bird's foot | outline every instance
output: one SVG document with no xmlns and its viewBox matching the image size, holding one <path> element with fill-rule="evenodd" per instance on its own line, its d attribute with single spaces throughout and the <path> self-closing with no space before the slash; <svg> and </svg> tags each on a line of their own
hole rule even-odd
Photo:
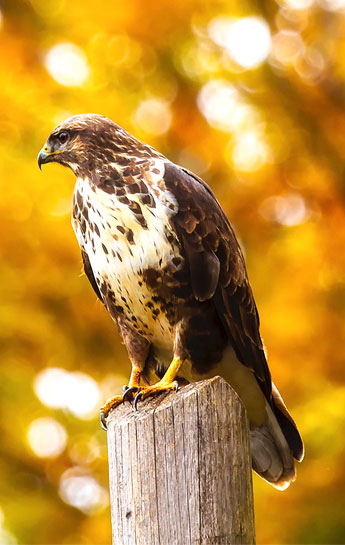
<svg viewBox="0 0 345 545">
<path fill-rule="evenodd" d="M 107 400 L 105 404 L 101 407 L 100 412 L 100 421 L 102 429 L 107 430 L 107 425 L 106 421 L 110 411 L 122 403 L 127 400 L 130 401 L 134 399 L 134 395 L 133 394 L 137 392 L 139 388 L 137 387 L 133 387 L 123 386 L 123 395 L 116 395 Z"/>
<path fill-rule="evenodd" d="M 107 400 L 105 404 L 101 407 L 100 412 L 100 420 L 101 426 L 103 430 L 107 431 L 107 418 L 111 409 L 112 409 L 123 403 L 123 396 L 119 395 L 116 395 Z"/>
<path fill-rule="evenodd" d="M 173 390 L 178 391 L 179 389 L 179 385 L 177 381 L 170 382 L 162 380 L 152 386 L 147 387 L 145 388 L 141 388 L 134 398 L 134 406 L 137 411 L 137 406 L 139 401 L 143 401 L 145 399 L 150 396 L 156 395 Z"/>
<path fill-rule="evenodd" d="M 127 400 L 129 401 L 133 400 L 134 397 L 133 394 L 139 391 L 139 387 L 135 386 L 130 387 L 126 386 L 123 386 L 123 389 L 124 393 L 122 397 L 123 401 Z"/>
<path fill-rule="evenodd" d="M 173 390 L 177 391 L 179 389 L 179 385 L 177 381 L 169 382 L 162 380 L 155 384 L 155 385 L 144 388 L 133 386 L 134 387 L 123 386 L 124 395 L 116 395 L 107 400 L 105 404 L 101 407 L 100 414 L 100 422 L 103 430 L 107 431 L 107 418 L 111 410 L 121 404 L 126 400 L 131 401 L 134 399 L 134 406 L 137 411 L 138 402 L 143 400 L 150 396 L 156 395 Z"/>
</svg>

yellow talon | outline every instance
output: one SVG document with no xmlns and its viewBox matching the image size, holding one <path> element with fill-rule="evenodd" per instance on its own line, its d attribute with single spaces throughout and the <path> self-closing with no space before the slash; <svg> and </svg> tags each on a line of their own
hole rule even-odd
<svg viewBox="0 0 345 545">
<path fill-rule="evenodd" d="M 134 407 L 137 408 L 137 404 L 139 400 L 143 400 L 152 395 L 155 395 L 172 390 L 178 390 L 179 386 L 177 381 L 175 380 L 179 370 L 183 364 L 183 360 L 180 358 L 175 356 L 162 379 L 154 385 L 143 388 L 139 387 L 141 373 L 141 369 L 133 366 L 128 388 L 124 386 L 124 392 L 123 396 L 116 395 L 111 398 L 102 406 L 100 414 L 101 426 L 104 430 L 107 430 L 107 418 L 111 410 L 121 404 L 126 399 L 132 398 L 134 392 L 138 391 L 134 399 Z"/>
<path fill-rule="evenodd" d="M 106 432 L 107 430 L 107 425 L 106 421 L 109 414 L 110 410 L 121 404 L 123 401 L 123 396 L 117 395 L 111 398 L 101 407 L 100 412 L 100 416 L 101 426 Z"/>
<path fill-rule="evenodd" d="M 184 361 L 180 358 L 175 356 L 172 361 L 162 379 L 154 385 L 141 389 L 135 397 L 134 402 L 134 406 L 137 410 L 137 405 L 139 400 L 143 400 L 152 395 L 155 395 L 172 390 L 178 390 L 179 386 L 177 381 L 175 379 Z"/>
<path fill-rule="evenodd" d="M 129 385 L 123 387 L 124 395 L 116 395 L 107 400 L 105 404 L 101 407 L 100 412 L 101 427 L 105 430 L 107 430 L 107 425 L 106 421 L 110 411 L 125 401 L 133 399 L 133 394 L 139 390 L 139 386 L 141 374 L 141 369 L 133 365 L 129 382 Z"/>
</svg>

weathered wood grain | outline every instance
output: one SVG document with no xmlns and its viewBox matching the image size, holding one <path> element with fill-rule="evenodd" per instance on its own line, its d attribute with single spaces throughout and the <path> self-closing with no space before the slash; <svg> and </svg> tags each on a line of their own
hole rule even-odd
<svg viewBox="0 0 345 545">
<path fill-rule="evenodd" d="M 216 545 L 255 544 L 255 536 L 250 452 L 247 420 L 244 407 L 233 389 L 220 377 L 185 386 L 178 393 L 173 392 L 142 402 L 137 413 L 128 402 L 116 408 L 108 418 L 108 443 L 113 545 Z"/>
</svg>

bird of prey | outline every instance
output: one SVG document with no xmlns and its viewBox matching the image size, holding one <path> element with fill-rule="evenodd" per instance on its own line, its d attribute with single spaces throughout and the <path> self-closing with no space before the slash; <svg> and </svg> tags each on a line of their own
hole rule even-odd
<svg viewBox="0 0 345 545">
<path fill-rule="evenodd" d="M 235 389 L 245 405 L 249 419 L 253 470 L 278 489 L 285 489 L 295 477 L 294 458 L 301 462 L 303 455 L 303 444 L 296 426 L 271 378 L 259 329 L 259 317 L 248 278 L 243 255 L 232 227 L 214 194 L 204 181 L 186 169 L 173 163 L 153 148 L 139 141 L 108 118 L 94 114 L 75 115 L 61 123 L 52 131 L 38 156 L 38 165 L 53 162 L 69 167 L 77 178 L 73 199 L 73 227 L 81 250 L 84 270 L 95 292 L 112 317 L 125 344 L 132 367 L 131 376 L 123 394 L 112 397 L 101 409 L 101 419 L 104 428 L 110 410 L 126 399 L 134 400 L 136 404 L 146 397 L 177 388 L 181 384 L 220 375 Z"/>
</svg>

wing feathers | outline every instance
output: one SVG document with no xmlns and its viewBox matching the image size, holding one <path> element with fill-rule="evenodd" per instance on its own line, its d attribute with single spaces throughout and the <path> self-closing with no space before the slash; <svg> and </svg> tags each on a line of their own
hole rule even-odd
<svg viewBox="0 0 345 545">
<path fill-rule="evenodd" d="M 250 286 L 242 253 L 233 230 L 219 203 L 209 187 L 199 177 L 168 162 L 165 168 L 164 180 L 168 190 L 172 192 L 178 203 L 179 209 L 172 222 L 185 253 L 190 268 L 191 282 L 194 295 L 201 302 L 213 297 L 219 315 L 232 340 L 233 347 L 240 362 L 253 369 L 267 398 L 271 398 L 271 379 L 267 364 L 259 331 L 259 318 Z"/>
<path fill-rule="evenodd" d="M 164 179 L 167 189 L 171 191 L 177 200 L 179 209 L 172 222 L 185 254 L 190 270 L 191 283 L 195 297 L 201 301 L 212 298 L 218 314 L 228 334 L 229 339 L 239 361 L 252 370 L 267 401 L 268 419 L 271 428 L 253 438 L 256 451 L 259 472 L 278 487 L 285 487 L 294 476 L 294 470 L 290 450 L 299 461 L 303 456 L 303 444 L 297 429 L 286 408 L 277 390 L 274 388 L 272 397 L 272 382 L 259 329 L 259 317 L 248 278 L 243 255 L 231 226 L 215 196 L 205 182 L 193 174 L 170 163 L 166 165 Z"/>
<path fill-rule="evenodd" d="M 217 286 L 219 277 L 220 265 L 219 261 L 214 252 L 198 251 L 194 250 L 193 247 L 189 247 L 187 252 L 190 269 L 193 292 L 196 299 L 202 302 L 211 298 L 215 293 Z"/>
<path fill-rule="evenodd" d="M 85 250 L 81 249 L 83 264 L 84 271 L 97 296 L 100 300 L 104 303 L 103 299 L 97 284 L 90 262 L 88 255 Z"/>
</svg>

